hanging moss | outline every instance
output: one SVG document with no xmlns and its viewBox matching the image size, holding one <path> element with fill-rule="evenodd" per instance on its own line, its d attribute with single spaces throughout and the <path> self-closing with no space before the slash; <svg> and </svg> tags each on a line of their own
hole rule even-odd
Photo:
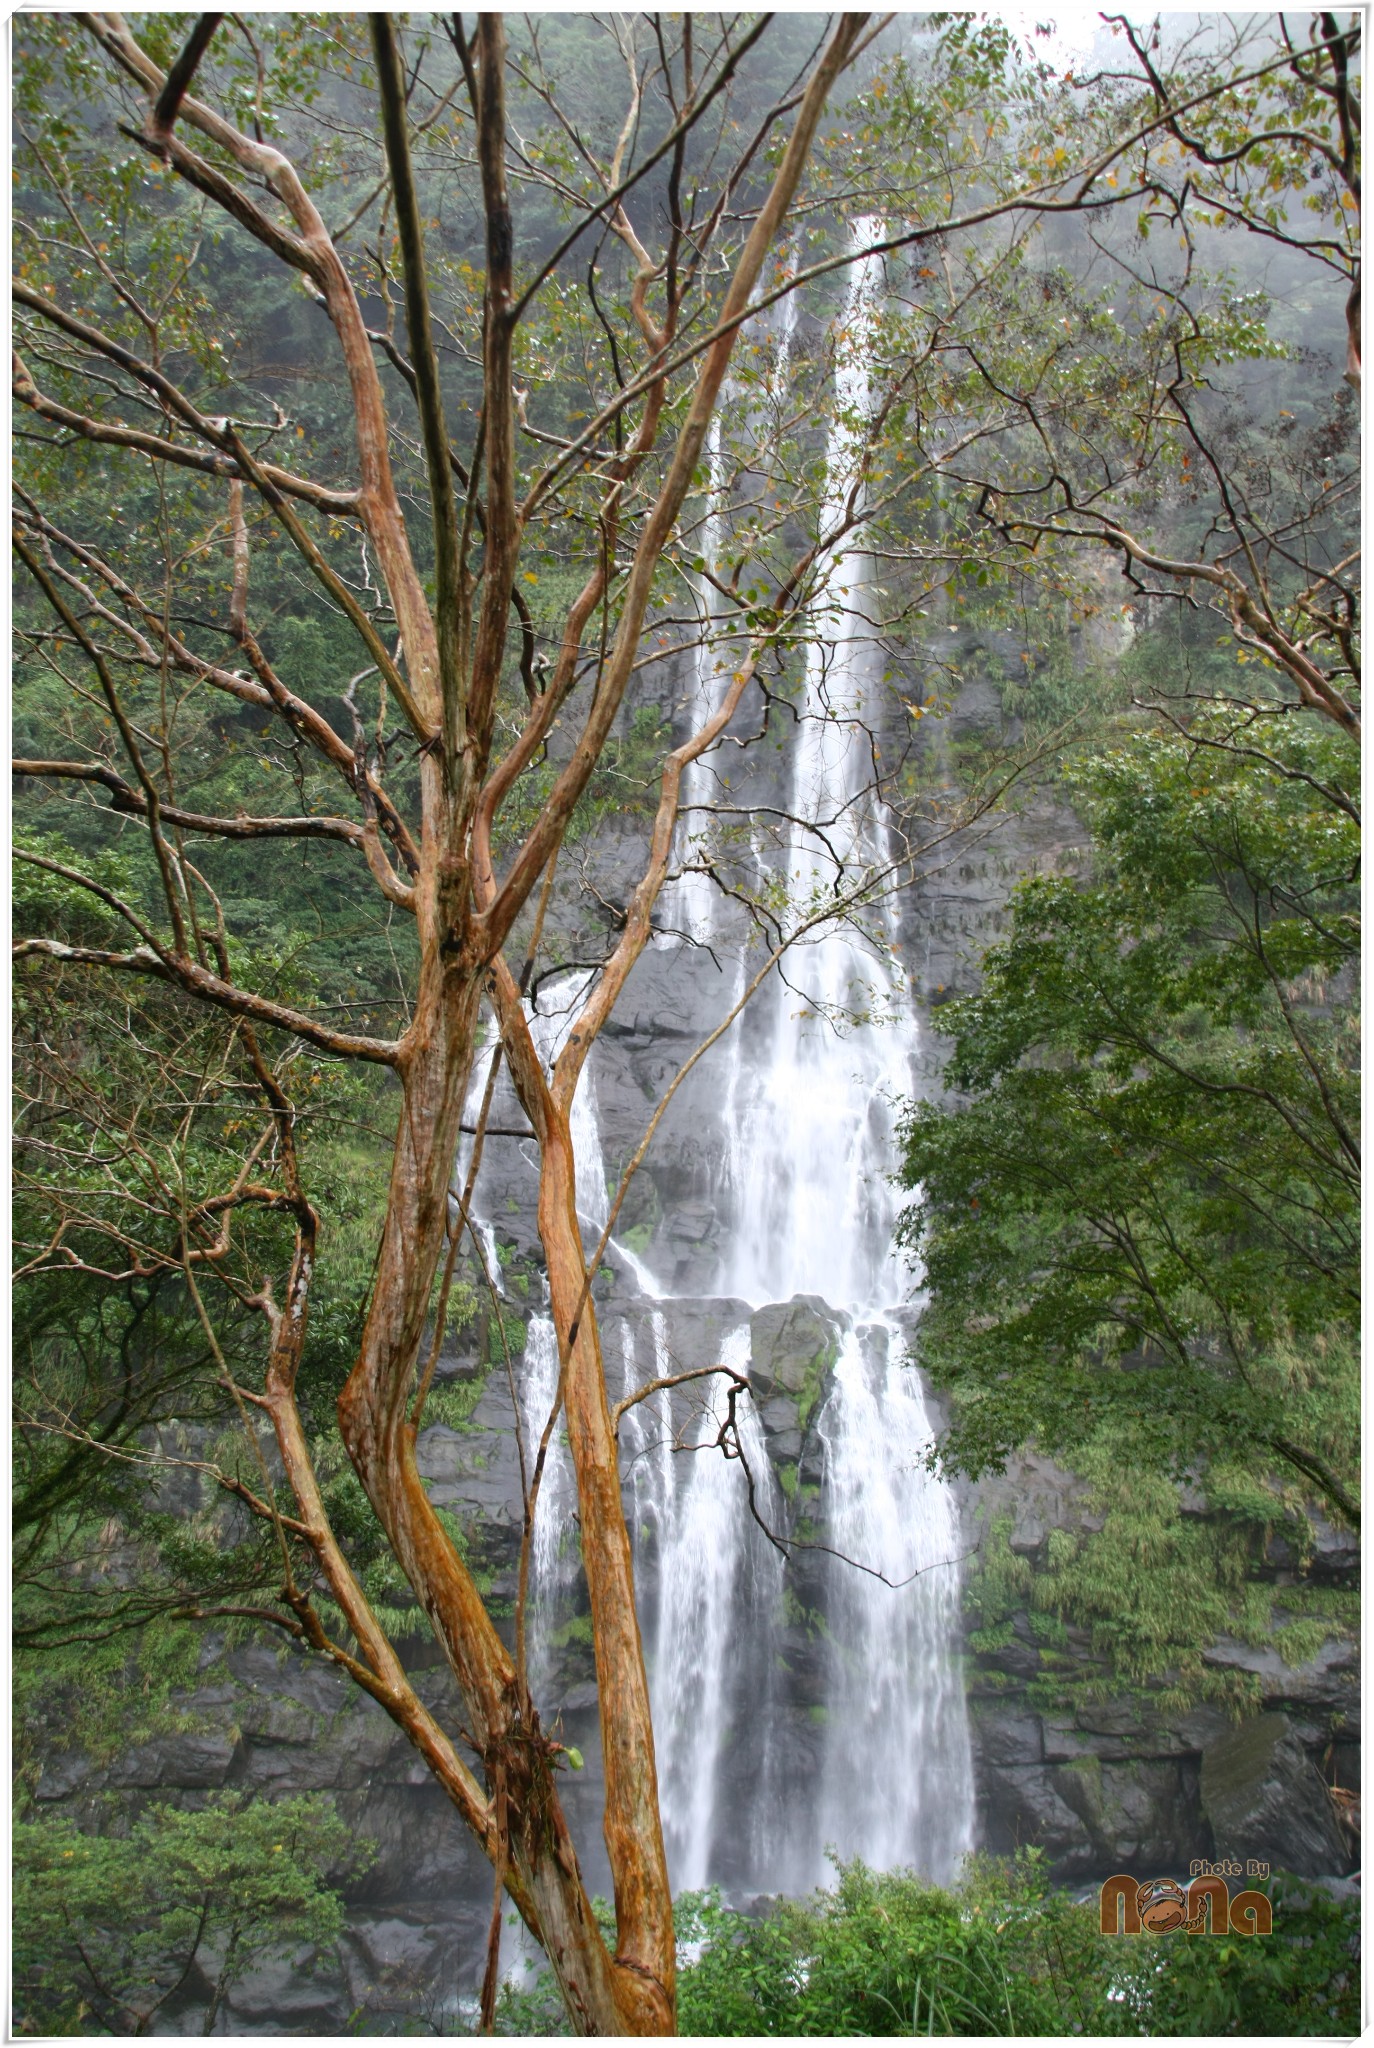
<svg viewBox="0 0 1374 2048">
<path fill-rule="evenodd" d="M 1026 1689 L 1031 1703 L 1052 1708 L 1133 1691 L 1172 1712 L 1208 1699 L 1242 1712 L 1256 1701 L 1260 1686 L 1253 1674 L 1209 1665 L 1206 1654 L 1223 1635 L 1254 1648 L 1274 1647 L 1290 1668 L 1308 1661 L 1332 1638 L 1354 1639 L 1358 1630 L 1358 1594 L 1339 1587 L 1279 1584 L 1264 1574 L 1267 1540 L 1279 1528 L 1300 1564 L 1311 1558 L 1314 1532 L 1295 1490 L 1283 1490 L 1247 1472 L 1217 1467 L 1202 1482 L 1203 1512 L 1185 1511 L 1181 1484 L 1132 1466 L 1116 1445 L 1102 1443 L 1079 1459 L 1080 1475 L 1089 1482 L 1079 1529 L 1052 1528 L 1034 1563 L 1010 1548 L 1011 1518 L 994 1520 L 986 1533 L 967 1596 L 974 1653 L 992 1657 L 1013 1642 L 1015 1615 L 1025 1613 L 1039 1651 L 1039 1670 Z M 1087 1633 L 1087 1655 L 1071 1646 L 1070 1629 Z"/>
</svg>

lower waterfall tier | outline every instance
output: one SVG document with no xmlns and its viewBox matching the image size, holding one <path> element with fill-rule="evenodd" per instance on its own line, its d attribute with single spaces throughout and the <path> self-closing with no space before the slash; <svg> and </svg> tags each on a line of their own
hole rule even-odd
<svg viewBox="0 0 1374 2048">
<path fill-rule="evenodd" d="M 655 1719 L 663 1819 L 675 1891 L 719 1883 L 735 1893 L 801 1892 L 829 1878 L 831 1854 L 950 1880 L 973 1842 L 973 1783 L 960 1657 L 960 1521 L 950 1491 L 924 1467 L 932 1429 L 918 1375 L 905 1361 L 905 1335 L 895 1318 L 855 1325 L 810 1297 L 753 1311 L 733 1300 L 631 1300 L 619 1294 L 601 1310 L 600 1327 L 612 1399 L 708 1363 L 730 1372 L 650 1394 L 621 1418 L 622 1463 Z M 556 1439 L 536 1511 L 529 1632 L 531 1681 L 546 1724 L 559 1718 L 590 1766 L 571 1794 L 582 1809 L 595 1797 L 597 1742 L 594 1674 L 577 1545 L 575 1495 L 566 1450 Z M 473 1418 L 480 1433 L 427 1435 L 422 1466 L 436 1502 L 518 1538 L 519 1480 L 502 1377 L 494 1376 Z M 558 1371 L 552 1324 L 532 1315 L 519 1368 L 525 1428 L 547 1415 Z"/>
</svg>

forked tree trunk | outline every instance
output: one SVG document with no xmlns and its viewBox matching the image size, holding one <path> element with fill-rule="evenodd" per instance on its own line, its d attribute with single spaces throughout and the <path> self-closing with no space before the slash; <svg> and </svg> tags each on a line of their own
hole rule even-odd
<svg viewBox="0 0 1374 2048">
<path fill-rule="evenodd" d="M 505 1817 L 511 1873 L 532 1932 L 544 1947 L 578 2031 L 595 2036 L 673 2031 L 672 1990 L 634 1954 L 613 1964 L 595 1922 L 559 1798 L 554 1766 L 559 1753 L 539 1731 L 537 1716 L 523 1709 L 513 1661 L 489 1617 L 481 1594 L 438 1519 L 417 1469 L 408 1400 L 446 1233 L 449 1190 L 477 1034 L 481 972 L 444 958 L 437 944 L 422 969 L 421 992 L 401 1074 L 403 1093 L 381 1249 L 360 1356 L 338 1402 L 341 1433 L 372 1506 L 446 1654 L 461 1695 L 465 1728 Z M 621 1844 L 637 1831 L 656 1845 L 644 1887 L 667 1918 L 667 1952 L 671 1966 L 671 1911 L 658 1824 L 647 1708 L 612 1440 L 604 1506 L 607 1522 L 619 1524 L 620 1578 L 627 1595 L 643 1711 L 635 1762 L 647 1754 L 647 1795 L 634 1800 Z M 549 1266 L 582 1265 L 570 1203 L 569 1219 Z M 578 1383 L 600 1369 L 594 1355 Z"/>
</svg>

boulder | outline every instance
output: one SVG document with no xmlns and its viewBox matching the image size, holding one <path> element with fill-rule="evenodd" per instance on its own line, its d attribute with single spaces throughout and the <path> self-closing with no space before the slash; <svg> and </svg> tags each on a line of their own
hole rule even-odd
<svg viewBox="0 0 1374 2048">
<path fill-rule="evenodd" d="M 1191 1860 L 1207 1853 L 1206 1830 L 1197 1805 L 1197 1766 L 1185 1758 L 1106 1763 L 1097 1758 L 1085 1758 L 1057 1769 L 1054 1783 L 1063 1801 L 1079 1815 L 1096 1857 L 1096 1868 L 1104 1875 L 1118 1869 L 1138 1870 L 1143 1874 L 1186 1867 Z"/>
<path fill-rule="evenodd" d="M 45 1757 L 34 1794 L 35 1800 L 45 1803 L 60 1801 L 69 1797 L 92 1778 L 96 1770 L 94 1763 L 85 1753 L 78 1750 L 59 1750 Z"/>
<path fill-rule="evenodd" d="M 313 2035 L 342 2032 L 350 2017 L 335 1953 L 301 1945 L 293 1950 L 264 1957 L 233 1986 L 220 2013 L 215 2030 L 217 2034 Z M 207 1976 L 214 1967 L 214 1959 L 208 1959 Z"/>
<path fill-rule="evenodd" d="M 1201 1795 L 1203 1809 L 1212 1828 L 1216 1855 L 1232 1859 L 1259 1859 L 1302 1876 L 1345 1873 L 1351 1862 L 1324 1783 L 1297 1739 L 1286 1714 L 1266 1713 L 1253 1717 L 1208 1745 L 1202 1754 Z"/>
<path fill-rule="evenodd" d="M 1039 1847 L 1059 1880 L 1093 1875 L 1097 1866 L 1096 1852 L 1078 1813 L 1062 1798 L 1058 1786 L 1060 1771 L 1042 1766 L 993 1766 L 985 1763 L 978 1776 L 979 1844 L 993 1853 L 1006 1856 L 1023 1847 Z"/>
<path fill-rule="evenodd" d="M 305 1707 L 290 1698 L 258 1694 L 239 1704 L 237 1718 L 241 1731 L 259 1743 L 301 1746 L 311 1744 L 319 1731 L 318 1721 Z"/>
<path fill-rule="evenodd" d="M 765 1398 L 777 1390 L 793 1396 L 813 1395 L 819 1390 L 820 1380 L 836 1354 L 839 1332 L 835 1320 L 819 1297 L 797 1296 L 787 1303 L 771 1304 L 756 1312 L 751 1320 L 751 1381 Z"/>
<path fill-rule="evenodd" d="M 1328 1714 L 1349 1709 L 1357 1695 L 1359 1644 L 1334 1638 L 1321 1646 L 1314 1656 L 1298 1666 L 1289 1666 L 1273 1643 L 1254 1647 L 1224 1635 L 1204 1653 L 1204 1662 L 1215 1669 L 1246 1672 L 1258 1678 L 1266 1701 Z"/>
</svg>

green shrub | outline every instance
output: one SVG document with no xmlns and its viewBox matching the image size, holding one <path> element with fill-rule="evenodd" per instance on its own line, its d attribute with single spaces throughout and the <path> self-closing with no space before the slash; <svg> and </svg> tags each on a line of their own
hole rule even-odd
<svg viewBox="0 0 1374 2048">
<path fill-rule="evenodd" d="M 210 2033 L 220 2005 L 233 1984 L 268 1953 L 302 1943 L 331 1944 L 342 1923 L 342 1901 L 324 1880 L 361 1870 L 371 1859 L 371 1845 L 359 1844 L 322 1794 L 270 1803 L 232 1793 L 211 1796 L 200 1812 L 153 1805 L 125 1836 L 85 1834 L 63 1816 L 14 1824 L 14 1973 L 17 2033 L 147 2033 L 158 2013 L 180 1994 L 210 1987 L 203 2032 Z"/>
<path fill-rule="evenodd" d="M 711 1893 L 679 1902 L 679 1938 L 700 1946 L 680 1974 L 680 2029 L 684 2035 L 842 2036 L 979 2035 L 1235 2036 L 1352 2033 L 1359 2023 L 1358 1909 L 1289 1878 L 1273 1881 L 1274 1929 L 1270 1936 L 1102 1937 L 1095 1908 L 1048 1886 L 1037 1851 L 1011 1861 L 976 1856 L 956 1889 L 943 1891 L 906 1872 L 877 1875 L 856 1862 L 839 1867 L 837 1888 L 800 1902 L 781 1901 L 760 1921 L 730 1911 Z"/>
<path fill-rule="evenodd" d="M 1359 1916 L 1356 1902 L 1339 1900 L 1296 1879 L 1279 1877 L 1260 1886 L 1273 1900 L 1273 1931 L 1269 1936 L 1171 1937 L 1155 1944 L 1129 1943 L 1133 1966 L 1118 1985 L 1124 2022 L 1115 2030 L 1143 2035 L 1222 2037 L 1230 2036 L 1355 2035 L 1359 2029 Z"/>
<path fill-rule="evenodd" d="M 732 1913 L 711 1894 L 682 1903 L 678 1933 L 703 1944 L 680 1978 L 680 2029 L 686 2035 L 900 2036 L 918 2033 L 969 2035 L 1051 2034 L 1105 2031 L 1107 1952 L 1092 1916 L 1047 1886 L 1033 1851 L 1008 1864 L 974 1858 L 958 1890 L 944 1890 L 905 1872 L 878 1874 L 855 1862 L 838 1867 L 836 1889 L 801 1901 L 782 1901 L 760 1922 Z"/>
<path fill-rule="evenodd" d="M 758 1918 L 724 1906 L 717 1891 L 683 1896 L 677 1903 L 680 2033 L 688 2037 L 1110 2036 L 1281 2036 L 1354 2033 L 1359 2023 L 1358 1909 L 1294 1880 L 1280 1878 L 1265 1886 L 1275 1904 L 1271 1936 L 1102 1937 L 1096 1908 L 1049 1886 L 1039 1854 L 1032 1849 L 1010 1861 L 975 1856 L 957 1887 L 942 1890 L 908 1872 L 877 1874 L 855 1862 L 838 1867 L 836 1888 L 801 1901 L 777 1900 Z M 568 2031 L 549 1973 L 504 1997 L 498 2023 L 502 2033 L 548 2035 Z"/>
</svg>

